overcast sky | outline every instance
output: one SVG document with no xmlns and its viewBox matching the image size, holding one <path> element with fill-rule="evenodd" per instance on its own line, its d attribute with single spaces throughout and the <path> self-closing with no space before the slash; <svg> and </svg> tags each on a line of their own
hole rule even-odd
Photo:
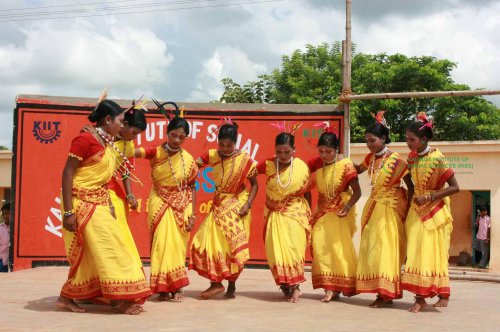
<svg viewBox="0 0 500 332">
<path fill-rule="evenodd" d="M 230 77 L 240 83 L 255 79 L 258 75 L 269 72 L 281 64 L 281 56 L 309 44 L 331 43 L 345 38 L 345 0 L 206 0 L 8 0 L 1 0 L 0 6 L 0 145 L 12 147 L 12 112 L 17 94 L 41 94 L 65 96 L 98 97 L 105 84 L 111 88 L 110 98 L 136 99 L 143 94 L 165 100 L 207 102 L 219 98 L 222 91 L 221 78 Z M 401 53 L 411 56 L 429 55 L 449 59 L 458 64 L 453 73 L 454 80 L 474 88 L 500 89 L 500 0 L 353 0 L 353 42 L 357 44 L 357 51 L 365 53 Z M 114 13 L 119 10 L 95 11 L 103 6 L 96 3 L 106 3 L 109 7 L 130 6 L 120 11 L 142 12 L 135 14 L 41 20 L 40 15 L 24 16 L 35 11 L 17 10 L 38 7 L 37 12 L 64 12 L 58 16 L 92 15 Z M 496 105 L 500 107 L 500 97 L 489 97 Z M 77 6 L 71 4 L 91 4 Z"/>
</svg>

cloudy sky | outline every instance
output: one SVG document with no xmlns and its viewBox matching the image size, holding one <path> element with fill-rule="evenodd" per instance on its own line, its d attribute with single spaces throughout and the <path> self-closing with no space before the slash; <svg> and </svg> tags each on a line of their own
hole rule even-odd
<svg viewBox="0 0 500 332">
<path fill-rule="evenodd" d="M 345 0 L 102 0 L 2 0 L 0 6 L 0 145 L 12 147 L 12 112 L 17 94 L 42 94 L 64 96 L 97 97 L 105 84 L 111 88 L 110 98 L 133 99 L 143 94 L 165 100 L 208 102 L 220 97 L 222 90 L 221 79 L 228 76 L 241 84 L 279 66 L 283 55 L 309 44 L 340 41 L 345 37 Z M 429 55 L 454 61 L 459 66 L 452 72 L 456 82 L 467 84 L 473 88 L 500 89 L 500 0 L 353 0 L 353 39 L 360 53 L 401 53 L 412 56 Z M 489 97 L 495 104 L 500 106 L 500 97 Z"/>
</svg>

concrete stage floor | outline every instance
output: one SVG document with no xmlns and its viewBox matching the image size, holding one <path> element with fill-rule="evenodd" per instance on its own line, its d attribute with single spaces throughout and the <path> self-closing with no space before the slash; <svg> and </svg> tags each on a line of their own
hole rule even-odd
<svg viewBox="0 0 500 332">
<path fill-rule="evenodd" d="M 81 305 L 87 309 L 87 313 L 74 313 L 58 310 L 54 304 L 68 271 L 68 267 L 44 267 L 10 273 L 0 273 L 0 331 L 220 331 L 437 331 L 500 331 L 500 283 L 490 282 L 452 280 L 452 295 L 449 308 L 434 309 L 431 305 L 423 312 L 415 314 L 406 311 L 413 304 L 413 294 L 407 293 L 391 307 L 374 309 L 368 307 L 375 297 L 369 293 L 350 298 L 341 297 L 339 302 L 323 303 L 319 301 L 323 294 L 323 290 L 313 290 L 310 281 L 310 273 L 306 274 L 308 281 L 302 285 L 303 296 L 298 304 L 292 304 L 285 302 L 281 293 L 274 283 L 269 270 L 247 269 L 243 272 L 237 285 L 237 299 L 227 301 L 221 297 L 210 300 L 200 300 L 196 296 L 209 285 L 207 280 L 190 271 L 191 284 L 185 290 L 186 300 L 182 303 L 156 301 L 155 295 L 144 304 L 145 312 L 138 316 L 116 315 L 109 306 L 91 305 Z"/>
</svg>

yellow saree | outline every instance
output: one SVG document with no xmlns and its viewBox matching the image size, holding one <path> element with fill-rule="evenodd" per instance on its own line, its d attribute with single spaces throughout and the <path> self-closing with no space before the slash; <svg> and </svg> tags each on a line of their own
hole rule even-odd
<svg viewBox="0 0 500 332">
<path fill-rule="evenodd" d="M 87 158 L 81 158 L 70 152 L 71 157 L 78 158 L 81 162 L 74 175 L 73 182 L 73 207 L 76 211 L 77 223 L 77 231 L 73 233 L 63 229 L 63 237 L 70 266 L 68 278 L 61 291 L 61 296 L 76 299 L 88 299 L 100 296 L 110 300 L 127 300 L 142 303 L 151 294 L 144 273 L 133 239 L 124 237 L 124 221 L 113 218 L 109 206 L 109 192 L 104 186 L 112 177 L 116 164 L 114 152 L 109 145 Z M 90 136 L 88 140 L 96 139 Z"/>
<path fill-rule="evenodd" d="M 349 188 L 349 183 L 357 178 L 357 174 L 350 159 L 346 158 L 316 170 L 315 179 L 319 195 L 318 207 L 313 217 L 312 236 L 312 253 L 313 257 L 312 270 L 313 289 L 320 288 L 341 292 L 347 296 L 356 294 L 356 253 L 351 239 L 356 231 L 356 210 L 354 205 L 345 217 L 341 218 L 336 215 L 349 200 L 352 194 Z"/>
<path fill-rule="evenodd" d="M 225 279 L 235 281 L 243 269 L 245 263 L 249 258 L 249 250 L 248 243 L 251 217 L 250 213 L 243 217 L 237 214 L 248 199 L 248 193 L 245 187 L 245 180 L 257 175 L 256 162 L 246 153 L 237 150 L 231 157 L 221 160 L 216 149 L 213 149 L 205 156 L 198 160 L 199 166 L 213 166 L 213 179 L 216 185 L 216 189 L 211 210 L 197 231 L 192 242 L 189 264 L 189 268 L 197 271 L 199 275 L 207 278 L 213 282 L 220 282 Z"/>
<path fill-rule="evenodd" d="M 401 283 L 402 289 L 410 291 L 422 297 L 432 297 L 436 295 L 445 298 L 449 297 L 450 291 L 448 268 L 450 237 L 453 228 L 449 196 L 426 204 L 419 207 L 413 201 L 406 220 L 407 250 L 407 258 L 404 272 Z M 436 149 L 423 157 L 419 157 L 414 151 L 409 155 L 408 163 L 415 188 L 414 197 L 430 194 L 441 189 L 450 177 L 454 174 L 452 169 L 448 167 L 444 157 L 440 151 Z"/>
<path fill-rule="evenodd" d="M 264 214 L 265 225 L 264 230 L 264 236 L 267 260 L 273 276 L 277 285 L 283 285 L 292 286 L 305 281 L 304 273 L 305 253 L 310 235 L 310 221 L 311 215 L 309 205 L 303 196 L 310 188 L 310 173 L 306 163 L 295 157 L 291 166 L 277 174 L 275 159 L 263 161 L 263 167 L 258 167 L 260 171 L 266 174 L 266 206 Z M 275 176 L 280 176 L 280 184 L 286 184 L 290 181 L 288 186 L 284 189 L 277 181 Z"/>
<path fill-rule="evenodd" d="M 116 179 L 116 177 L 112 177 L 110 182 L 108 184 L 110 199 L 114 207 L 116 219 L 120 226 L 122 239 L 128 250 L 134 257 L 135 261 L 142 262 L 139 253 L 128 224 L 128 204 L 126 200 L 126 193 Z M 114 142 L 114 146 L 126 156 L 130 161 L 134 156 L 135 147 L 133 141 L 118 140 Z M 114 152 L 116 160 L 116 174 L 121 177 L 130 171 L 124 163 L 122 155 L 115 150 Z"/>
<path fill-rule="evenodd" d="M 190 284 L 185 266 L 187 247 L 190 233 L 185 230 L 189 217 L 192 213 L 192 187 L 198 172 L 198 168 L 192 156 L 184 149 L 169 157 L 163 146 L 158 146 L 150 153 L 146 153 L 141 147 L 141 153 L 150 160 L 153 187 L 150 193 L 148 207 L 148 223 L 151 236 L 151 269 L 150 286 L 153 293 L 166 292 L 174 292 Z"/>
<path fill-rule="evenodd" d="M 388 157 L 376 159 L 372 152 L 364 160 L 363 165 L 367 170 L 373 187 L 369 198 L 365 205 L 361 219 L 362 230 L 356 277 L 356 292 L 361 293 L 377 293 L 391 299 L 402 297 L 401 282 L 401 266 L 406 256 L 405 245 L 406 241 L 403 222 L 406 215 L 407 199 L 406 190 L 400 186 L 402 178 L 409 173 L 406 162 L 396 153 L 391 153 Z"/>
</svg>

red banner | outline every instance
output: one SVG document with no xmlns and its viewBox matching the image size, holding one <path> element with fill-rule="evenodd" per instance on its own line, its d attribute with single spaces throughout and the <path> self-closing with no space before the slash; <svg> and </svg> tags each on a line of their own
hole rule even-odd
<svg viewBox="0 0 500 332">
<path fill-rule="evenodd" d="M 15 116 L 14 173 L 15 177 L 14 244 L 13 262 L 15 271 L 43 264 L 54 264 L 65 261 L 65 253 L 62 239 L 60 199 L 62 171 L 66 161 L 71 141 L 88 122 L 87 117 L 91 109 L 90 102 L 75 98 L 46 98 L 25 96 L 18 98 Z M 248 152 L 257 162 L 274 156 L 274 140 L 279 131 L 271 123 L 285 120 L 291 124 L 299 122 L 304 123 L 296 135 L 296 156 L 304 160 L 317 156 L 316 144 L 321 131 L 313 124 L 328 120 L 340 134 L 344 119 L 334 105 L 265 105 L 191 104 L 185 103 L 186 118 L 191 125 L 191 135 L 183 147 L 196 158 L 209 149 L 217 147 L 216 134 L 212 130 L 221 123 L 218 116 L 230 117 L 240 125 L 237 148 Z M 143 185 L 133 183 L 133 191 L 139 201 L 139 209 L 129 213 L 129 223 L 142 259 L 148 260 L 150 247 L 147 223 L 147 201 L 151 187 L 149 161 L 136 159 L 136 173 Z M 259 193 L 252 207 L 252 220 L 250 245 L 251 259 L 250 263 L 265 264 L 266 260 L 263 239 L 263 215 L 265 199 L 265 176 L 259 176 Z M 197 225 L 210 210 L 215 185 L 211 177 L 211 167 L 200 171 L 197 180 Z M 167 121 L 161 114 L 149 112 L 147 130 L 137 137 L 136 147 L 160 145 L 166 138 Z M 123 102 L 124 107 L 131 104 Z"/>
</svg>

